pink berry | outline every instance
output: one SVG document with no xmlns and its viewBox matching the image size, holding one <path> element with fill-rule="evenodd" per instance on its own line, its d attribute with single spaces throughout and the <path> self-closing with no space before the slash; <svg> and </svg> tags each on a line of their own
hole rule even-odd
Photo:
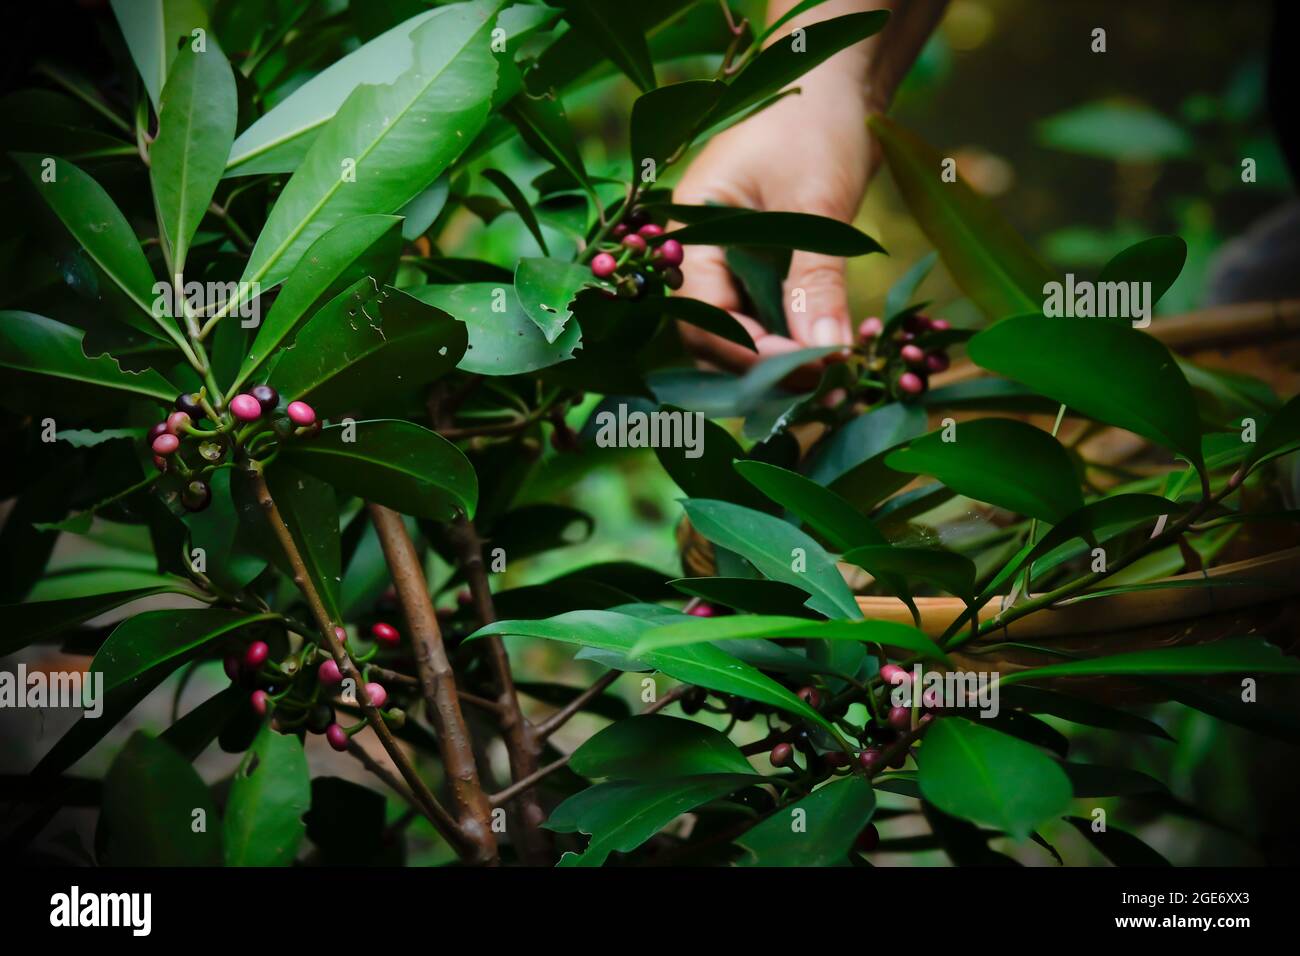
<svg viewBox="0 0 1300 956">
<path fill-rule="evenodd" d="M 615 257 L 608 253 L 602 253 L 596 254 L 591 263 L 591 272 L 598 278 L 607 278 L 615 273 L 618 265 Z"/>
<path fill-rule="evenodd" d="M 797 696 L 813 709 L 818 709 L 821 704 L 821 695 L 817 689 L 809 686 L 806 686 L 797 691 Z"/>
<path fill-rule="evenodd" d="M 255 641 L 247 647 L 244 657 L 244 665 L 250 670 L 254 670 L 258 668 L 267 660 L 269 653 L 269 647 L 267 643 L 263 641 Z"/>
<path fill-rule="evenodd" d="M 900 391 L 909 396 L 915 396 L 921 394 L 925 389 L 925 383 L 919 376 L 912 372 L 905 372 L 898 378 L 898 386 Z"/>
<path fill-rule="evenodd" d="M 861 322 L 858 328 L 858 335 L 860 339 L 864 341 L 877 338 L 883 333 L 883 321 L 878 317 L 873 316 L 865 319 Z"/>
<path fill-rule="evenodd" d="M 638 230 L 639 235 L 647 239 L 662 235 L 664 232 L 664 228 L 656 224 L 651 223 L 640 227 Z"/>
<path fill-rule="evenodd" d="M 612 237 L 616 240 L 620 240 L 630 232 L 627 224 L 619 223 L 614 226 L 611 232 Z"/>
<path fill-rule="evenodd" d="M 910 366 L 915 367 L 922 366 L 925 362 L 925 353 L 920 347 L 914 344 L 907 344 L 901 348 L 899 354 L 901 359 Z"/>
<path fill-rule="evenodd" d="M 622 239 L 622 245 L 627 248 L 639 253 L 644 252 L 647 247 L 645 239 L 640 234 L 629 234 Z"/>
<path fill-rule="evenodd" d="M 146 441 L 151 447 L 154 440 L 161 435 L 168 432 L 167 421 L 155 423 L 148 431 L 146 437 Z"/>
<path fill-rule="evenodd" d="M 334 630 L 335 636 L 340 643 L 346 643 L 348 638 L 345 628 L 337 625 Z"/>
<path fill-rule="evenodd" d="M 286 413 L 291 421 L 297 426 L 309 426 L 316 422 L 316 414 L 310 405 L 300 401 L 294 401 L 287 406 Z"/>
<path fill-rule="evenodd" d="M 949 367 L 950 363 L 949 357 L 946 353 L 938 351 L 932 351 L 925 356 L 925 363 L 927 371 L 931 373 L 937 373 L 945 371 Z"/>
<path fill-rule="evenodd" d="M 262 416 L 262 407 L 256 398 L 249 394 L 242 393 L 231 399 L 229 407 L 232 414 L 241 421 L 246 422 L 254 421 Z"/>
<path fill-rule="evenodd" d="M 381 684 L 374 682 L 370 682 L 365 685 L 366 693 L 372 705 L 377 708 L 383 707 L 389 697 L 386 690 Z"/>
<path fill-rule="evenodd" d="M 891 685 L 898 685 L 907 682 L 911 677 L 905 669 L 895 664 L 887 663 L 880 668 L 880 676 L 885 683 Z"/>
<path fill-rule="evenodd" d="M 694 616 L 703 617 L 712 617 L 716 615 L 716 611 L 714 607 L 707 603 L 701 602 L 687 609 L 687 613 Z"/>
<path fill-rule="evenodd" d="M 165 433 L 155 438 L 151 446 L 154 453 L 160 456 L 168 456 L 175 453 L 179 447 L 180 442 L 175 434 Z"/>
<path fill-rule="evenodd" d="M 166 421 L 166 431 L 171 434 L 178 435 L 191 423 L 191 417 L 186 413 L 181 411 L 177 411 L 170 414 Z"/>
<path fill-rule="evenodd" d="M 949 321 L 942 319 L 934 319 L 930 321 L 930 330 L 937 332 L 950 330 L 952 327 Z"/>
<path fill-rule="evenodd" d="M 911 709 L 902 705 L 896 706 L 890 708 L 887 719 L 890 726 L 898 730 L 906 730 L 911 728 Z"/>
<path fill-rule="evenodd" d="M 338 665 L 333 659 L 328 659 L 322 662 L 318 670 L 318 678 L 321 684 L 328 686 L 332 686 L 341 683 L 342 679 L 342 674 Z"/>
<path fill-rule="evenodd" d="M 250 703 L 254 712 L 260 716 L 265 716 L 268 708 L 268 694 L 263 690 L 254 690 L 250 697 Z"/>
<path fill-rule="evenodd" d="M 340 752 L 347 751 L 349 744 L 349 738 L 347 734 L 339 724 L 335 723 L 327 727 L 325 733 L 326 740 L 333 749 Z"/>
<path fill-rule="evenodd" d="M 679 266 L 684 258 L 684 250 L 680 242 L 674 239 L 667 239 L 658 247 L 656 255 L 657 260 L 667 266 Z"/>
<path fill-rule="evenodd" d="M 240 676 L 240 662 L 238 656 L 230 655 L 225 658 L 223 662 L 224 670 L 228 678 L 232 681 L 237 681 Z"/>
<path fill-rule="evenodd" d="M 866 772 L 870 774 L 875 773 L 884 767 L 884 763 L 883 750 L 875 747 L 868 747 L 859 754 L 859 763 Z"/>
<path fill-rule="evenodd" d="M 389 624 L 382 622 L 376 622 L 371 629 L 371 634 L 374 639 L 380 643 L 390 646 L 394 646 L 398 644 L 400 640 L 400 635 L 396 628 Z"/>
</svg>

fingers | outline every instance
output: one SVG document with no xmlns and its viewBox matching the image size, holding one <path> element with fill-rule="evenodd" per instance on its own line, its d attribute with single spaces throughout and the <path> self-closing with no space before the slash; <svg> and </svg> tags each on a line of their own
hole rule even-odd
<svg viewBox="0 0 1300 956">
<path fill-rule="evenodd" d="M 845 279 L 845 264 L 842 258 L 797 251 L 792 257 L 791 266 L 785 285 L 787 319 L 792 337 L 804 347 L 849 346 L 853 342 Z"/>
<path fill-rule="evenodd" d="M 743 373 L 755 363 L 772 354 L 798 347 L 790 340 L 771 335 L 756 321 L 733 310 L 731 314 L 750 336 L 758 351 L 751 350 L 692 325 L 679 322 L 678 327 L 687 349 L 701 360 L 732 372 Z M 781 344 L 788 343 L 788 347 Z"/>
</svg>

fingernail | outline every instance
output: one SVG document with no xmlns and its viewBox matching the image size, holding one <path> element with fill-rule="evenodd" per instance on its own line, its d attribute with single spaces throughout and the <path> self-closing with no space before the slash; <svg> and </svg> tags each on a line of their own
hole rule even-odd
<svg viewBox="0 0 1300 956">
<path fill-rule="evenodd" d="M 849 344 L 843 324 L 833 317 L 821 317 L 814 322 L 811 330 L 813 343 L 817 347 Z"/>
</svg>

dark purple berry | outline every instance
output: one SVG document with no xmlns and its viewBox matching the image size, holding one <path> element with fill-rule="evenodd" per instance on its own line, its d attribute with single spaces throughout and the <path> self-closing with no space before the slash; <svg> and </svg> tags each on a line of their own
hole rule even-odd
<svg viewBox="0 0 1300 956">
<path fill-rule="evenodd" d="M 187 484 L 181 494 L 181 504 L 187 511 L 198 512 L 208 508 L 212 497 L 210 486 L 204 480 L 196 479 Z"/>
<path fill-rule="evenodd" d="M 258 385 L 251 389 L 249 393 L 256 399 L 264 412 L 269 412 L 275 409 L 279 401 L 279 396 L 277 391 L 272 387 L 266 384 Z"/>
</svg>

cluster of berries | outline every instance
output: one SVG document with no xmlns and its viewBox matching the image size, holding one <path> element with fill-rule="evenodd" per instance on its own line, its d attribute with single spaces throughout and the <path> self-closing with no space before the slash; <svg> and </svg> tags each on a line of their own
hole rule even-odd
<svg viewBox="0 0 1300 956">
<path fill-rule="evenodd" d="M 338 752 L 347 750 L 351 736 L 368 724 L 367 718 L 346 729 L 337 722 L 334 707 L 341 700 L 334 696 L 345 680 L 340 667 L 327 650 L 316 644 L 309 644 L 296 653 L 286 654 L 282 659 L 273 661 L 269 643 L 254 639 L 236 653 L 229 654 L 224 661 L 225 672 L 233 683 L 252 688 L 249 698 L 250 707 L 259 718 L 273 713 L 273 726 L 282 733 L 305 731 L 324 735 L 329 745 Z M 390 624 L 379 622 L 373 625 L 370 632 L 376 646 L 351 658 L 363 667 L 383 648 L 392 649 L 400 644 L 400 632 Z M 405 712 L 397 708 L 383 709 L 389 700 L 389 692 L 380 682 L 365 680 L 364 685 L 366 696 L 375 707 L 382 710 L 385 723 L 399 728 L 405 721 Z M 345 646 L 348 638 L 345 628 L 335 627 L 335 635 Z"/>
<path fill-rule="evenodd" d="M 158 471 L 177 475 L 182 483 L 178 499 L 182 507 L 189 512 L 203 511 L 211 502 L 211 489 L 206 478 L 222 462 L 233 447 L 251 448 L 255 440 L 268 434 L 254 423 L 268 424 L 276 441 L 295 437 L 312 437 L 322 429 L 313 409 L 302 401 L 292 401 L 281 411 L 279 393 L 270 385 L 259 385 L 232 398 L 226 414 L 218 413 L 208 402 L 205 392 L 183 393 L 175 400 L 174 409 L 165 420 L 152 425 L 145 438 Z M 212 428 L 199 427 L 206 420 L 211 420 Z"/>
<path fill-rule="evenodd" d="M 869 371 L 883 377 L 893 398 L 904 401 L 915 399 L 927 390 L 930 375 L 946 370 L 951 363 L 944 346 L 935 342 L 936 334 L 948 332 L 952 327 L 948 321 L 913 313 L 904 317 L 890 335 L 885 335 L 885 325 L 879 317 L 869 317 L 861 322 L 858 329 L 858 338 L 869 359 Z"/>
<path fill-rule="evenodd" d="M 685 254 L 682 245 L 675 239 L 665 239 L 652 249 L 648 241 L 664 235 L 664 227 L 650 221 L 643 209 L 633 209 L 609 232 L 614 242 L 600 242 L 590 264 L 593 275 L 599 279 L 613 281 L 620 297 L 639 299 L 653 282 L 673 290 L 680 288 L 684 279 L 680 267 Z"/>
</svg>

